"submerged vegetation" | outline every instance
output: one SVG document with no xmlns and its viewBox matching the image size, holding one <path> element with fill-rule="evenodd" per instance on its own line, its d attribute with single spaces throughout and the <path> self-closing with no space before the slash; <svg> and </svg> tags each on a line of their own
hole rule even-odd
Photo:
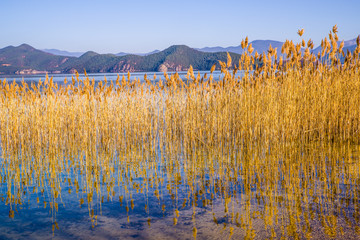
<svg viewBox="0 0 360 240">
<path fill-rule="evenodd" d="M 164 73 L 164 78 L 144 75 L 144 81 L 130 81 L 130 74 L 120 77 L 114 82 L 105 80 L 97 83 L 88 77 L 81 79 L 78 74 L 63 85 L 58 85 L 48 78 L 33 85 L 10 83 L 3 79 L 0 84 L 0 132 L 1 142 L 0 197 L 9 209 L 9 218 L 16 218 L 19 207 L 27 202 L 36 201 L 38 205 L 51 209 L 53 232 L 62 225 L 57 222 L 56 214 L 64 208 L 68 195 L 76 195 L 80 205 L 87 205 L 92 226 L 96 228 L 103 204 L 108 201 L 119 201 L 127 216 L 127 221 L 131 222 L 134 209 L 141 209 L 149 227 L 159 217 L 154 213 L 159 211 L 172 217 L 172 225 L 180 225 L 184 209 L 191 210 L 191 224 L 189 235 L 203 236 L 201 224 L 209 221 L 220 234 L 251 239 L 257 236 L 278 238 L 283 237 L 304 238 L 319 237 L 360 236 L 360 178 L 359 174 L 360 108 L 359 39 L 355 53 L 342 53 L 343 44 L 338 44 L 337 30 L 335 26 L 322 43 L 322 52 L 316 56 L 312 54 L 313 42 L 302 39 L 297 45 L 288 40 L 282 47 L 283 56 L 277 56 L 277 50 L 271 48 L 264 54 L 254 53 L 246 38 L 242 43 L 245 53 L 238 62 L 233 62 L 229 54 L 227 62 L 220 62 L 222 75 L 219 79 L 213 79 L 214 66 L 204 77 L 190 69 L 186 79 L 181 79 L 177 73 L 170 75 Z M 199 221 L 199 212 L 210 213 Z M 258 61 L 263 64 L 253 66 Z"/>
</svg>

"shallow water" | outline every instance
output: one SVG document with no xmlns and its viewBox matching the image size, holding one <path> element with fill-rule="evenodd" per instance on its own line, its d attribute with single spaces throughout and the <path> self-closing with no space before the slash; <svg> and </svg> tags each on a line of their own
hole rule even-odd
<svg viewBox="0 0 360 240">
<path fill-rule="evenodd" d="M 269 238 L 317 238 L 358 239 L 360 235 L 360 205 L 359 146 L 345 145 L 329 145 L 313 144 L 307 148 L 289 145 L 269 148 L 253 147 L 248 149 L 225 146 L 213 147 L 198 145 L 194 147 L 186 147 L 176 142 L 162 143 L 158 142 L 155 149 L 142 146 L 121 152 L 110 151 L 102 148 L 60 149 L 55 155 L 52 148 L 44 147 L 40 152 L 25 148 L 15 154 L 9 153 L 1 159 L 0 212 L 0 239 L 32 239 L 55 238 L 82 239 L 86 238 L 103 239 L 117 238 L 162 239 L 196 239 L 250 238 L 260 239 Z"/>
</svg>

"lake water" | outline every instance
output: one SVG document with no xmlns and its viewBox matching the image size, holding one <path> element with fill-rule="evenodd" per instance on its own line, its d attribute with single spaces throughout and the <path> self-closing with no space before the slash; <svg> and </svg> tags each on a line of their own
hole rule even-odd
<svg viewBox="0 0 360 240">
<path fill-rule="evenodd" d="M 198 239 L 249 238 L 261 239 L 268 238 L 314 238 L 359 239 L 360 184 L 359 167 L 359 146 L 342 146 L 311 147 L 304 151 L 295 147 L 272 152 L 261 149 L 254 149 L 244 153 L 237 149 L 209 148 L 197 148 L 190 152 L 177 145 L 172 144 L 162 147 L 158 145 L 155 153 L 144 147 L 127 152 L 107 152 L 100 148 L 91 159 L 92 150 L 61 150 L 56 157 L 48 148 L 41 149 L 39 157 L 29 156 L 25 150 L 19 162 L 19 154 L 7 156 L 1 159 L 0 212 L 0 239 L 86 239 L 90 238 L 97 239 L 191 239 L 195 234 Z"/>
<path fill-rule="evenodd" d="M 204 239 L 268 239 L 272 238 L 299 239 L 360 239 L 360 146 L 350 144 L 298 143 L 279 145 L 244 144 L 240 147 L 222 142 L 211 146 L 195 139 L 188 142 L 178 135 L 159 131 L 149 136 L 135 138 L 136 145 L 129 138 L 143 134 L 138 132 L 126 133 L 132 129 L 131 125 L 112 134 L 113 129 L 103 128 L 102 132 L 91 125 L 83 131 L 76 131 L 84 128 L 80 118 L 73 127 L 61 118 L 65 131 L 72 127 L 74 134 L 58 139 L 59 131 L 55 132 L 57 125 L 51 122 L 44 115 L 44 121 L 30 118 L 30 129 L 22 128 L 19 135 L 1 138 L 0 179 L 0 239 Z M 24 120 L 15 115 L 11 120 L 0 118 L 4 122 L 10 123 L 1 129 L 5 136 L 10 131 L 16 132 L 19 128 L 11 127 Z M 54 82 L 62 82 L 65 76 L 70 79 L 72 75 L 55 75 Z M 37 81 L 41 76 L 27 76 L 25 81 Z M 117 74 L 106 74 L 108 81 L 116 79 Z M 102 81 L 104 74 L 88 75 Z M 143 77 L 144 73 L 133 73 L 132 77 Z M 38 131 L 36 124 L 49 127 Z M 126 123 L 135 124 L 139 122 L 126 119 Z M 11 116 L 12 111 L 0 116 Z M 112 112 L 98 108 L 96 111 Z M 25 141 L 25 136 L 35 136 Z M 102 127 L 100 120 L 96 128 Z M 46 143 L 42 139 L 53 139 Z M 30 109 L 25 107 L 22 114 Z M 131 100 L 126 106 L 131 106 Z M 19 109 L 14 105 L 14 111 Z M 89 121 L 95 120 L 90 116 Z M 114 128 L 119 126 L 113 123 Z"/>
<path fill-rule="evenodd" d="M 0 75 L 0 79 L 3 80 L 5 79 L 9 82 L 15 81 L 19 83 L 23 80 L 26 82 L 38 82 L 41 78 L 43 82 L 46 77 L 46 74 L 40 74 L 38 75 Z M 115 82 L 119 74 L 121 80 L 122 76 L 127 77 L 127 73 L 88 73 L 89 79 L 93 79 L 97 82 L 98 81 L 104 81 L 104 77 L 106 77 L 107 81 L 113 81 Z M 164 79 L 164 73 L 160 72 L 135 72 L 131 74 L 130 80 L 140 79 L 142 82 L 146 73 L 149 79 L 153 79 L 153 75 L 156 74 L 158 80 L 158 76 Z M 66 77 L 69 82 L 73 76 L 74 78 L 76 74 L 49 74 L 49 77 L 53 77 L 53 81 L 61 85 Z M 218 80 L 221 75 L 221 71 L 214 71 L 213 74 L 214 80 Z M 209 76 L 210 72 L 208 71 L 196 71 L 194 73 L 196 77 L 199 72 L 202 78 L 206 72 Z M 178 72 L 179 76 L 184 80 L 186 79 L 187 71 Z M 86 76 L 83 74 L 79 74 L 80 79 Z M 174 74 L 176 72 L 168 72 L 168 75 Z M 236 74 L 239 76 L 242 74 Z"/>
</svg>

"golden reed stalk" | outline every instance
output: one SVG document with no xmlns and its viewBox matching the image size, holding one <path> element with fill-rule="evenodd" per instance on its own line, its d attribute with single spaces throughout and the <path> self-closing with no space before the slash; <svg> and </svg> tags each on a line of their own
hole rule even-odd
<svg viewBox="0 0 360 240">
<path fill-rule="evenodd" d="M 212 67 L 209 76 L 196 75 L 190 65 L 186 79 L 181 79 L 177 73 L 159 78 L 130 80 L 130 75 L 117 78 L 115 82 L 101 81 L 97 83 L 86 75 L 82 80 L 77 73 L 68 84 L 58 85 L 49 77 L 37 84 L 0 82 L 0 112 L 1 182 L 6 184 L 6 196 L 2 199 L 10 207 L 9 216 L 14 217 L 14 209 L 24 201 L 24 191 L 38 194 L 37 201 L 54 210 L 53 230 L 58 227 L 56 214 L 64 186 L 79 195 L 80 206 L 87 202 L 92 223 L 95 227 L 104 197 L 108 200 L 116 197 L 125 204 L 128 220 L 134 207 L 133 194 L 144 193 L 145 212 L 149 215 L 148 224 L 152 225 L 148 201 L 150 193 L 156 196 L 163 211 L 168 207 L 174 212 L 174 226 L 178 223 L 181 207 L 191 206 L 194 212 L 192 232 L 195 238 L 198 233 L 195 217 L 196 207 L 200 198 L 204 207 L 210 206 L 214 223 L 218 226 L 219 213 L 212 202 L 221 199 L 225 216 L 224 229 L 229 225 L 228 237 L 236 233 L 235 226 L 244 230 L 243 237 L 254 238 L 253 220 L 260 217 L 266 226 L 270 226 L 272 238 L 277 235 L 299 237 L 300 224 L 304 236 L 311 238 L 311 223 L 317 215 L 327 235 L 333 237 L 343 230 L 337 224 L 337 217 L 345 208 L 336 208 L 340 213 L 323 215 L 321 211 L 314 211 L 313 206 L 322 207 L 325 200 L 328 208 L 335 207 L 337 201 L 353 200 L 355 229 L 359 233 L 359 187 L 342 190 L 339 183 L 359 181 L 359 166 L 348 151 L 357 152 L 360 138 L 360 108 L 359 41 L 354 53 L 343 53 L 344 43 L 337 44 L 337 26 L 322 42 L 322 52 L 316 56 L 312 54 L 313 42 L 303 40 L 297 44 L 287 40 L 282 48 L 282 56 L 277 56 L 277 49 L 270 48 L 266 53 L 253 53 L 253 48 L 246 37 L 241 44 L 245 52 L 238 63 L 233 63 L 229 53 L 227 62 L 218 62 L 222 74 L 219 80 L 214 80 Z M 161 205 L 161 201 L 167 194 L 174 200 L 172 206 Z M 263 204 L 264 208 L 254 208 L 253 199 Z M 241 207 L 236 203 L 241 188 Z M 327 171 L 328 166 L 334 168 L 331 177 Z M 346 197 L 333 194 L 343 190 Z M 44 197 L 44 191 L 48 191 L 51 199 Z M 144 178 L 144 182 L 135 182 L 135 178 Z M 310 186 L 303 191 L 298 185 Z M 304 30 L 298 30 L 299 37 L 303 36 Z M 250 190 L 258 185 L 258 193 Z M 336 165 L 339 158 L 344 165 Z M 326 186 L 329 182 L 333 184 L 330 189 Z M 162 163 L 163 168 L 159 168 L 158 162 Z M 161 189 L 166 185 L 167 192 Z"/>
</svg>

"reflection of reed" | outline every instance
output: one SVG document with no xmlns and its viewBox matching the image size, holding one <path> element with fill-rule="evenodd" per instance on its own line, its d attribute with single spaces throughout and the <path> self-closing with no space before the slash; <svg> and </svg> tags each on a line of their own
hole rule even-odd
<svg viewBox="0 0 360 240">
<path fill-rule="evenodd" d="M 270 48 L 268 54 L 250 56 L 252 48 L 244 41 L 243 45 L 247 50 L 238 66 L 232 64 L 230 55 L 226 63 L 220 63 L 224 78 L 214 81 L 212 76 L 197 77 L 190 68 L 187 79 L 183 80 L 176 74 L 161 79 L 155 84 L 145 76 L 143 83 L 138 80 L 130 81 L 130 76 L 117 79 L 116 83 L 101 82 L 97 85 L 90 79 L 73 78 L 70 84 L 59 87 L 48 78 L 36 86 L 9 84 L 4 80 L 0 86 L 0 129 L 2 156 L 1 181 L 5 193 L 3 201 L 10 207 L 9 216 L 14 217 L 17 206 L 35 197 L 39 205 L 51 208 L 54 220 L 53 229 L 58 228 L 56 213 L 67 188 L 69 194 L 77 194 L 80 206 L 86 204 L 94 227 L 103 202 L 118 199 L 125 208 L 130 222 L 132 210 L 140 204 L 134 202 L 134 196 L 143 195 L 143 207 L 151 226 L 152 211 L 148 198 L 155 196 L 162 212 L 173 212 L 173 224 L 177 224 L 183 208 L 193 208 L 193 236 L 197 235 L 196 212 L 201 207 L 212 213 L 213 224 L 223 224 L 231 237 L 236 227 L 244 228 L 247 238 L 253 238 L 256 233 L 252 222 L 260 218 L 272 232 L 272 236 L 311 237 L 313 221 L 320 221 L 327 235 L 333 237 L 342 232 L 339 224 L 345 222 L 359 233 L 359 167 L 358 152 L 360 109 L 358 65 L 358 55 L 347 55 L 343 66 L 339 60 L 340 49 L 333 45 L 331 49 L 324 42 L 324 54 L 318 58 L 307 53 L 312 46 L 310 40 L 305 55 L 301 56 L 299 46 L 287 41 L 283 48 L 288 57 L 283 63 L 271 61 L 277 52 Z M 233 73 L 244 69 L 244 76 L 240 80 Z M 264 63 L 254 70 L 253 65 L 259 58 Z M 222 212 L 215 202 L 221 201 Z M 331 37 L 337 38 L 335 30 Z"/>
</svg>

